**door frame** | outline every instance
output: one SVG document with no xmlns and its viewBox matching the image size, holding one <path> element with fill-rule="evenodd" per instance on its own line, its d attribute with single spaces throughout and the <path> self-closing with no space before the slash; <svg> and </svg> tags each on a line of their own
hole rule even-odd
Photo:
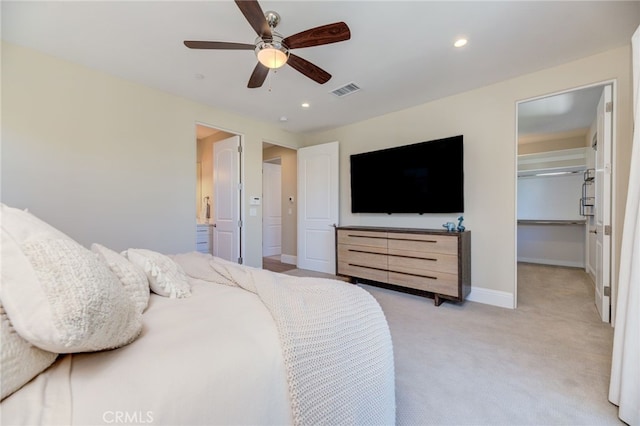
<svg viewBox="0 0 640 426">
<path fill-rule="evenodd" d="M 612 186 L 611 195 L 611 226 L 612 230 L 617 230 L 616 212 L 617 192 L 613 190 L 616 181 L 617 173 L 617 93 L 617 79 L 610 79 L 593 83 L 561 90 L 516 101 L 514 116 L 515 123 L 513 171 L 514 179 L 514 235 L 513 248 L 515 256 L 514 275 L 513 309 L 517 309 L 517 292 L 518 288 L 517 269 L 517 246 L 518 242 L 517 233 L 517 204 L 518 198 L 517 183 L 518 151 L 518 124 L 519 126 L 518 113 L 520 104 L 528 102 L 599 86 L 611 85 L 612 89 L 612 100 L 614 107 L 612 113 L 612 132 L 611 155 L 611 166 L 612 170 L 611 177 Z M 612 231 L 611 240 L 610 272 L 611 276 L 611 309 L 610 324 L 614 325 L 617 294 L 617 276 L 618 272 L 615 267 L 618 255 L 617 250 L 617 242 L 616 233 Z"/>
<path fill-rule="evenodd" d="M 242 133 L 234 130 L 200 121 L 195 121 L 194 130 L 195 133 L 194 138 L 197 144 L 197 126 L 205 127 L 227 133 L 239 137 L 239 141 L 240 153 L 239 151 L 238 177 L 240 188 L 240 193 L 238 199 L 239 219 L 243 225 L 240 227 L 239 234 L 239 255 L 244 264 L 246 241 L 246 234 L 244 231 L 245 216 L 243 199 L 244 195 L 244 184 L 245 180 L 244 171 L 245 170 L 244 163 L 245 135 Z M 197 157 L 194 163 L 197 164 Z M 196 147 L 196 157 L 197 155 L 197 146 Z"/>
</svg>

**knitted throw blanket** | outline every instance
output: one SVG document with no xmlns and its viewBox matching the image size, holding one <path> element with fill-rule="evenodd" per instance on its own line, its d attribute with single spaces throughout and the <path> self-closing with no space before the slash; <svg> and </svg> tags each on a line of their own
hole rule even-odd
<svg viewBox="0 0 640 426">
<path fill-rule="evenodd" d="M 200 274 L 193 277 L 228 285 L 237 286 L 258 295 L 273 316 L 279 332 L 287 374 L 294 421 L 296 425 L 395 425 L 395 398 L 393 352 L 389 328 L 381 308 L 371 295 L 357 286 L 336 280 L 293 277 L 260 269 L 242 266 L 216 258 L 208 263 L 213 273 L 205 277 Z"/>
</svg>

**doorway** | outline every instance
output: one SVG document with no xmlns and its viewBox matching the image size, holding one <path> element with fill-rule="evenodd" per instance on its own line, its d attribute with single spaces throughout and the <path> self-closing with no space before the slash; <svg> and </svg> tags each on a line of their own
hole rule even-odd
<svg viewBox="0 0 640 426">
<path fill-rule="evenodd" d="M 282 172 L 281 157 L 270 160 L 263 161 L 263 257 L 277 257 L 279 259 L 282 253 Z"/>
<path fill-rule="evenodd" d="M 296 268 L 297 260 L 297 151 L 291 148 L 267 142 L 263 142 L 262 156 L 263 160 L 263 209 L 262 213 L 263 221 L 263 267 L 279 272 Z"/>
<path fill-rule="evenodd" d="M 602 321 L 609 322 L 610 303 L 608 298 L 610 281 L 610 235 L 603 237 L 606 225 L 610 225 L 612 156 L 612 114 L 607 113 L 605 104 L 611 101 L 613 83 L 609 82 L 524 101 L 517 103 L 517 228 L 516 245 L 518 265 L 516 269 L 519 276 L 523 265 L 552 265 L 560 275 L 567 268 L 580 269 L 592 284 L 595 304 Z M 516 302 L 521 297 L 516 279 Z M 597 235 L 599 227 L 601 235 Z"/>
<path fill-rule="evenodd" d="M 197 229 L 196 246 L 198 251 L 216 256 L 233 262 L 242 263 L 241 184 L 242 180 L 241 157 L 241 136 L 228 131 L 197 123 L 196 128 L 197 159 L 196 196 L 196 225 Z"/>
</svg>

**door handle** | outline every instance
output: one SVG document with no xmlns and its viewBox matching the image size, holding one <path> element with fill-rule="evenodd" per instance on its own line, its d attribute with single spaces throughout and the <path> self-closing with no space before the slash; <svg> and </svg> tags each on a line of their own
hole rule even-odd
<svg viewBox="0 0 640 426">
<path fill-rule="evenodd" d="M 592 229 L 594 230 L 589 230 L 589 233 L 592 233 L 597 235 L 597 228 Z"/>
</svg>

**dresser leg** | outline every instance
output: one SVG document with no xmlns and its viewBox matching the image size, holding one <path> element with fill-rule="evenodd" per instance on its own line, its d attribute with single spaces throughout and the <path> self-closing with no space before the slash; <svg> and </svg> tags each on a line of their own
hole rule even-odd
<svg viewBox="0 0 640 426">
<path fill-rule="evenodd" d="M 434 294 L 434 302 L 435 306 L 439 306 L 443 303 L 444 299 L 440 298 L 440 296 L 438 294 Z"/>
</svg>

